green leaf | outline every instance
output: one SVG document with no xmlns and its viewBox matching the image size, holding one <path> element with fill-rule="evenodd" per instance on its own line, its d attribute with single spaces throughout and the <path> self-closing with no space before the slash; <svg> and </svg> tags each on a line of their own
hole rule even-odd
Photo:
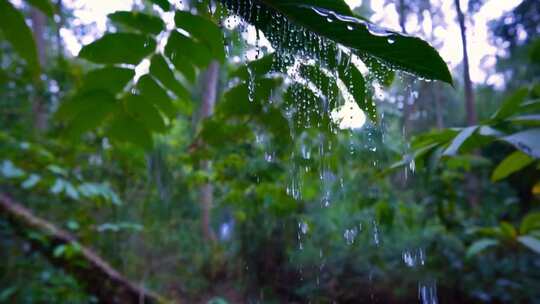
<svg viewBox="0 0 540 304">
<path fill-rule="evenodd" d="M 83 47 L 79 53 L 79 57 L 83 58 L 96 63 L 109 64 L 116 64 L 123 63 L 135 65 L 139 63 L 147 56 L 154 52 L 156 46 L 156 42 L 153 38 L 141 34 L 129 33 L 108 33 L 99 39 Z"/>
<path fill-rule="evenodd" d="M 312 1 L 302 0 L 262 0 L 254 5 L 246 5 L 246 1 L 222 0 L 227 6 L 264 32 L 271 42 L 277 42 L 272 37 L 277 28 L 277 35 L 295 36 L 306 37 L 311 35 L 297 34 L 298 29 L 289 33 L 278 23 L 284 23 L 279 15 L 285 16 L 291 23 L 302 28 L 301 30 L 313 33 L 313 39 L 320 41 L 317 37 L 322 36 L 342 45 L 350 48 L 359 54 L 366 54 L 379 59 L 391 66 L 414 73 L 424 78 L 441 80 L 451 84 L 452 78 L 446 64 L 434 48 L 424 41 L 418 38 L 403 35 L 397 32 L 386 30 L 364 20 L 353 16 L 344 1 L 340 0 L 331 1 L 327 0 Z M 294 43 L 295 39 L 279 39 Z M 281 49 L 283 45 L 278 46 L 274 45 L 275 49 Z M 304 45 L 317 43 L 314 41 L 302 44 Z"/>
<path fill-rule="evenodd" d="M 7 302 L 18 290 L 19 289 L 15 286 L 11 286 L 1 290 L 0 293 L 0 302 Z"/>
<path fill-rule="evenodd" d="M 469 247 L 466 253 L 466 258 L 470 258 L 476 255 L 489 248 L 490 247 L 498 245 L 499 243 L 497 240 L 493 239 L 482 239 L 476 241 L 470 246 Z"/>
<path fill-rule="evenodd" d="M 478 128 L 478 126 L 471 126 L 461 130 L 461 131 L 453 140 L 449 147 L 444 151 L 443 155 L 450 156 L 456 155 L 461 147 L 465 141 L 471 137 Z"/>
<path fill-rule="evenodd" d="M 322 70 L 318 66 L 312 65 L 302 65 L 299 69 L 300 76 L 314 84 L 326 98 L 324 106 L 325 106 L 324 112 L 328 112 L 328 109 L 334 109 L 337 105 L 337 100 L 339 96 L 339 89 L 337 85 L 335 77 L 331 77 Z"/>
<path fill-rule="evenodd" d="M 164 132 L 166 128 L 165 124 L 161 115 L 154 105 L 146 99 L 140 95 L 128 94 L 123 99 L 125 107 L 127 111 L 132 117 L 141 122 L 150 130 L 160 132 Z"/>
<path fill-rule="evenodd" d="M 183 11 L 177 11 L 175 15 L 175 22 L 176 26 L 188 32 L 193 37 L 205 45 L 211 52 L 214 58 L 222 62 L 225 60 L 225 54 L 222 30 L 213 22 L 203 17 L 191 14 L 191 13 Z"/>
<path fill-rule="evenodd" d="M 93 130 L 100 126 L 114 111 L 118 105 L 114 96 L 110 93 L 103 90 L 97 91 L 90 91 L 76 96 L 71 100 L 63 103 L 60 108 L 57 114 L 59 118 L 67 121 L 67 135 L 72 138 L 76 138 L 85 132 Z"/>
<path fill-rule="evenodd" d="M 531 233 L 531 232 L 536 230 L 540 230 L 540 212 L 534 212 L 527 214 L 522 221 L 520 227 L 520 233 L 522 234 L 526 234 Z"/>
<path fill-rule="evenodd" d="M 308 88 L 298 83 L 294 83 L 288 88 L 283 97 L 285 105 L 288 107 L 288 111 L 292 112 L 293 131 L 298 134 L 307 128 L 318 127 L 325 130 L 329 124 L 329 116 L 323 116 L 322 118 L 320 113 L 324 113 L 324 104 L 323 100 Z M 308 111 L 303 109 L 311 109 Z"/>
<path fill-rule="evenodd" d="M 530 114 L 528 115 L 524 115 L 514 116 L 509 119 L 512 123 L 525 125 L 530 126 L 540 126 L 540 114 Z"/>
<path fill-rule="evenodd" d="M 249 115 L 258 116 L 262 111 L 262 102 L 268 101 L 271 96 L 274 89 L 282 83 L 281 79 L 260 78 L 262 79 L 254 79 L 251 84 L 242 83 L 232 88 L 225 93 L 223 102 L 218 103 L 218 110 L 219 112 L 229 116 L 238 116 Z M 249 86 L 252 86 L 252 92 L 250 93 Z"/>
<path fill-rule="evenodd" d="M 130 80 L 132 80 L 135 75 L 135 71 L 132 69 L 109 66 L 93 70 L 86 74 L 83 79 L 81 88 L 79 89 L 79 93 L 96 90 L 104 90 L 114 94 L 116 94 L 122 91 Z"/>
<path fill-rule="evenodd" d="M 250 132 L 249 126 L 245 124 L 228 124 L 222 121 L 214 119 L 205 119 L 201 131 L 199 135 L 204 141 L 206 144 L 211 145 L 217 147 L 221 147 L 236 140 L 245 140 L 245 135 Z"/>
<path fill-rule="evenodd" d="M 165 50 L 165 55 L 174 62 L 175 61 L 185 60 L 187 64 L 192 64 L 201 68 L 206 67 L 213 58 L 211 51 L 204 45 L 193 39 L 182 34 L 177 31 L 172 31 L 169 37 Z"/>
<path fill-rule="evenodd" d="M 135 11 L 118 11 L 108 15 L 108 18 L 113 22 L 117 24 L 123 25 L 136 30 L 142 33 L 151 34 L 156 35 L 160 33 L 165 29 L 165 25 L 161 18 L 151 15 Z"/>
<path fill-rule="evenodd" d="M 171 119 L 175 117 L 178 112 L 178 110 L 165 90 L 155 81 L 151 75 L 145 74 L 138 80 L 137 87 L 139 90 L 141 95 L 147 100 L 151 102 L 165 115 Z"/>
<path fill-rule="evenodd" d="M 530 59 L 533 63 L 538 64 L 540 64 L 540 39 L 536 39 L 535 41 L 530 44 L 532 44 L 531 47 L 529 54 Z"/>
<path fill-rule="evenodd" d="M 49 191 L 54 194 L 59 194 L 64 191 L 66 183 L 66 181 L 65 180 L 61 178 L 56 178 L 54 184 L 50 187 Z"/>
<path fill-rule="evenodd" d="M 55 12 L 55 9 L 52 3 L 48 0 L 25 0 L 27 3 L 33 6 L 38 9 L 42 12 L 47 16 L 49 17 L 53 17 Z"/>
<path fill-rule="evenodd" d="M 66 250 L 66 245 L 58 245 L 60 246 L 56 246 L 53 252 L 53 255 L 55 258 L 59 258 L 63 256 Z"/>
<path fill-rule="evenodd" d="M 518 238 L 518 240 L 519 242 L 526 247 L 538 254 L 540 254 L 540 240 L 531 236 L 522 236 Z"/>
<path fill-rule="evenodd" d="M 151 59 L 150 73 L 164 85 L 168 89 L 172 91 L 177 97 L 190 100 L 190 95 L 188 91 L 184 87 L 176 78 L 172 70 L 170 69 L 168 64 L 163 56 L 156 54 Z"/>
<path fill-rule="evenodd" d="M 393 70 L 386 66 L 377 59 L 373 57 L 365 55 L 359 54 L 361 59 L 372 73 L 371 73 L 380 84 L 388 88 L 393 82 L 395 77 L 395 73 Z"/>
<path fill-rule="evenodd" d="M 271 54 L 250 62 L 242 66 L 233 72 L 231 73 L 231 77 L 237 77 L 241 78 L 245 80 L 249 79 L 251 77 L 259 78 L 264 76 L 272 71 L 275 57 Z"/>
<path fill-rule="evenodd" d="M 502 120 L 507 118 L 517 112 L 520 108 L 520 106 L 528 95 L 529 89 L 525 87 L 517 90 L 512 95 L 505 99 L 499 109 L 492 117 L 493 120 Z"/>
<path fill-rule="evenodd" d="M 338 67 L 338 71 L 340 79 L 344 82 L 348 91 L 354 98 L 358 105 L 367 115 L 373 122 L 377 122 L 377 112 L 375 104 L 372 102 L 371 98 L 366 98 L 366 86 L 364 78 L 362 74 L 354 64 L 341 62 Z"/>
<path fill-rule="evenodd" d="M 540 158 L 540 129 L 536 128 L 537 129 L 531 129 L 513 134 L 508 136 L 502 137 L 499 139 L 511 144 L 526 154 L 536 159 Z"/>
<path fill-rule="evenodd" d="M 41 179 L 41 178 L 39 175 L 35 174 L 31 174 L 21 185 L 22 188 L 25 189 L 30 189 L 34 187 Z"/>
<path fill-rule="evenodd" d="M 192 41 L 192 39 L 188 38 L 177 32 L 173 31 L 170 35 L 165 48 L 165 55 L 172 63 L 175 67 L 187 80 L 191 82 L 195 82 L 196 73 L 194 65 L 192 64 L 194 60 L 193 60 L 189 51 L 186 51 L 186 47 L 192 46 L 197 43 Z M 194 49 L 191 49 L 191 53 L 193 53 Z M 200 54 L 200 55 L 204 56 L 204 53 Z M 187 41 L 191 42 L 191 46 L 188 42 Z M 203 46 L 202 49 L 206 49 Z"/>
<path fill-rule="evenodd" d="M 80 198 L 79 194 L 77 190 L 73 185 L 72 183 L 65 181 L 64 187 L 65 186 L 64 190 L 66 195 L 70 198 L 74 200 L 78 200 Z"/>
<path fill-rule="evenodd" d="M 0 10 L 1 14 L 0 23 L 0 30 L 7 41 L 12 45 L 15 50 L 26 62 L 29 68 L 35 77 L 40 73 L 40 66 L 34 37 L 31 30 L 26 24 L 24 17 L 8 0 L 0 0 Z"/>
<path fill-rule="evenodd" d="M 168 0 L 148 0 L 152 3 L 157 5 L 162 9 L 165 11 L 169 11 L 171 7 L 171 6 Z"/>
<path fill-rule="evenodd" d="M 496 168 L 493 172 L 491 178 L 492 181 L 495 182 L 499 181 L 531 164 L 535 160 L 526 154 L 520 151 L 516 151 L 504 159 Z"/>
<path fill-rule="evenodd" d="M 98 197 L 102 198 L 106 201 L 118 206 L 122 204 L 122 202 L 116 193 L 110 188 L 108 184 L 104 183 L 87 183 L 89 182 L 79 185 L 78 190 L 82 196 L 94 199 Z"/>
<path fill-rule="evenodd" d="M 153 143 L 152 135 L 140 122 L 129 116 L 125 114 L 116 116 L 112 122 L 108 130 L 107 134 L 114 140 L 131 143 L 145 149 L 149 149 L 152 147 Z"/>
<path fill-rule="evenodd" d="M 1 165 L 0 168 L 0 174 L 6 178 L 10 179 L 11 178 L 18 178 L 22 177 L 26 175 L 25 171 L 16 166 L 11 160 L 4 160 Z"/>
<path fill-rule="evenodd" d="M 517 235 L 517 233 L 516 228 L 509 223 L 502 221 L 499 226 L 499 230 L 501 233 L 501 235 L 503 238 L 513 240 Z"/>
<path fill-rule="evenodd" d="M 536 113 L 540 112 L 540 99 L 535 99 L 524 102 L 520 106 L 519 113 Z"/>
</svg>

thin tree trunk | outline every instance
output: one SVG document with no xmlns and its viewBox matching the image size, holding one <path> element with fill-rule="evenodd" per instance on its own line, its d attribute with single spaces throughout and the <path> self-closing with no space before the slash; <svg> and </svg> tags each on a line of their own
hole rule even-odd
<svg viewBox="0 0 540 304">
<path fill-rule="evenodd" d="M 62 0 L 57 0 L 56 7 L 58 14 L 59 19 L 58 17 L 56 24 L 56 42 L 57 52 L 58 58 L 62 58 L 64 54 L 64 49 L 62 39 L 60 32 L 62 28 L 64 25 L 63 8 L 63 4 Z"/>
<path fill-rule="evenodd" d="M 465 97 L 465 104 L 467 125 L 471 126 L 477 124 L 477 118 L 475 100 L 472 83 L 470 76 L 470 69 L 467 45 L 465 18 L 464 14 L 461 9 L 459 0 L 454 0 L 460 29 L 463 49 L 463 70 Z M 475 209 L 479 203 L 479 180 L 472 172 L 466 175 L 466 188 L 468 192 L 468 196 L 467 197 L 470 205 Z"/>
<path fill-rule="evenodd" d="M 403 103 L 403 110 L 402 115 L 403 113 L 402 121 L 403 133 L 404 137 L 409 138 L 412 128 L 411 113 L 412 115 L 413 106 L 410 102 L 410 96 L 405 96 Z M 405 27 L 406 21 L 406 15 L 405 0 L 399 0 L 399 7 L 398 5 L 399 13 L 399 23 L 402 31 L 405 35 L 407 33 L 406 26 Z M 410 82 L 410 79 L 406 76 L 404 76 L 404 83 Z"/>
<path fill-rule="evenodd" d="M 32 28 L 36 44 L 39 62 L 41 67 L 45 67 L 47 62 L 46 57 L 46 46 L 45 35 L 46 17 L 42 12 L 35 8 L 31 8 L 31 12 Z M 34 128 L 38 133 L 42 133 L 47 127 L 47 111 L 43 94 L 44 89 L 43 82 L 38 77 L 34 82 L 36 91 L 35 94 L 32 107 L 33 111 L 33 116 Z"/>
<path fill-rule="evenodd" d="M 202 102 L 200 114 L 200 121 L 210 117 L 213 115 L 217 97 L 219 73 L 219 64 L 217 61 L 213 61 L 208 68 L 204 78 Z M 211 225 L 211 218 L 213 202 L 213 192 L 214 188 L 212 184 L 209 182 L 201 186 L 200 190 L 201 218 L 202 230 L 204 238 L 213 242 L 216 238 Z M 210 170 L 211 166 L 211 162 L 208 160 L 201 161 L 201 170 Z"/>
<path fill-rule="evenodd" d="M 475 100 L 472 83 L 470 76 L 470 69 L 468 52 L 467 45 L 466 28 L 465 21 L 465 17 L 461 9 L 459 0 L 454 0 L 456 8 L 461 35 L 463 50 L 463 66 L 465 97 L 466 109 L 467 125 L 471 126 L 477 124 L 477 116 L 476 111 Z"/>
<path fill-rule="evenodd" d="M 74 236 L 67 232 L 58 228 L 51 223 L 34 215 L 31 211 L 13 200 L 7 195 L 0 193 L 0 217 L 5 217 L 19 236 L 30 242 L 32 248 L 38 251 L 54 265 L 64 270 L 75 277 L 88 292 L 97 297 L 100 303 L 110 304 L 133 303 L 159 303 L 164 301 L 157 296 L 136 285 L 129 281 L 113 268 L 91 249 L 81 245 L 77 255 L 71 256 L 58 255 L 54 253 L 58 247 L 79 244 Z M 40 238 L 31 237 L 38 234 Z"/>
<path fill-rule="evenodd" d="M 439 90 L 441 89 L 439 85 L 435 83 L 431 85 L 431 88 L 433 93 L 433 97 L 435 104 L 436 124 L 436 125 L 438 129 L 443 129 L 444 127 L 444 122 L 442 110 L 441 98 Z"/>
<path fill-rule="evenodd" d="M 406 33 L 406 25 L 405 27 L 406 19 L 406 13 L 405 4 L 405 0 L 399 0 L 399 21 L 400 27 L 403 33 Z"/>
</svg>

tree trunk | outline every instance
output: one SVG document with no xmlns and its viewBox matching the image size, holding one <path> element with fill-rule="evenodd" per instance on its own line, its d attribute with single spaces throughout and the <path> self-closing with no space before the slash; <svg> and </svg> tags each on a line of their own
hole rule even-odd
<svg viewBox="0 0 540 304">
<path fill-rule="evenodd" d="M 442 108 L 440 92 L 441 88 L 438 84 L 435 83 L 431 85 L 431 88 L 433 93 L 433 97 L 435 104 L 436 125 L 438 129 L 443 129 L 444 127 L 444 121 Z"/>
<path fill-rule="evenodd" d="M 36 44 L 39 62 L 41 67 L 45 67 L 47 62 L 46 57 L 46 46 L 45 35 L 46 17 L 42 12 L 35 8 L 31 8 L 31 12 L 32 28 Z M 47 129 L 47 111 L 45 101 L 43 94 L 44 88 L 43 82 L 38 78 L 34 79 L 35 90 L 35 94 L 32 105 L 34 129 L 39 133 L 41 133 Z"/>
<path fill-rule="evenodd" d="M 402 122 L 403 134 L 405 138 L 409 138 L 412 130 L 412 126 L 411 115 L 413 111 L 413 104 L 410 103 L 410 96 L 405 96 L 403 103 Z M 405 0 L 399 0 L 398 13 L 399 11 L 399 22 L 401 29 L 402 33 L 406 34 L 407 32 L 405 24 L 406 24 L 406 13 Z M 410 78 L 405 75 L 403 79 L 405 84 L 410 83 Z"/>
<path fill-rule="evenodd" d="M 159 303 L 164 301 L 157 296 L 132 283 L 125 278 L 92 250 L 81 245 L 77 255 L 68 257 L 54 253 L 57 247 L 79 244 L 73 235 L 36 216 L 21 204 L 15 202 L 7 195 L 0 193 L 0 216 L 6 218 L 18 235 L 30 242 L 33 248 L 42 254 L 54 265 L 64 270 L 75 277 L 88 292 L 97 297 L 100 303 L 110 304 L 131 303 Z M 34 236 L 39 234 L 40 238 Z"/>
<path fill-rule="evenodd" d="M 470 126 L 477 124 L 477 118 L 475 100 L 472 83 L 470 76 L 470 69 L 467 45 L 465 18 L 464 14 L 461 9 L 459 0 L 454 0 L 460 29 L 463 49 L 463 72 L 465 96 L 465 104 L 467 125 Z M 472 172 L 466 175 L 466 188 L 468 192 L 468 200 L 470 205 L 474 208 L 479 204 L 479 192 L 478 194 L 479 183 L 478 179 Z"/>
<path fill-rule="evenodd" d="M 456 8 L 461 35 L 463 50 L 463 71 L 464 83 L 465 97 L 466 109 L 467 125 L 471 126 L 477 124 L 477 116 L 476 111 L 475 100 L 472 83 L 470 76 L 469 56 L 468 56 L 466 32 L 465 17 L 461 9 L 459 0 L 454 0 Z"/>
<path fill-rule="evenodd" d="M 209 66 L 206 72 L 204 79 L 202 99 L 200 114 L 200 121 L 210 117 L 213 115 L 217 97 L 219 73 L 219 64 L 217 61 L 213 61 Z M 213 242 L 216 238 L 211 225 L 211 217 L 213 202 L 213 191 L 214 189 L 212 184 L 209 182 L 201 186 L 200 190 L 201 218 L 202 230 L 204 238 Z M 203 160 L 201 163 L 201 170 L 210 170 L 211 164 L 210 160 Z"/>
<path fill-rule="evenodd" d="M 56 21 L 56 40 L 57 54 L 58 58 L 62 58 L 64 54 L 64 48 L 61 35 L 60 32 L 63 26 L 64 26 L 63 5 L 62 0 L 57 0 L 56 7 L 56 9 L 58 13 L 58 18 Z"/>
</svg>

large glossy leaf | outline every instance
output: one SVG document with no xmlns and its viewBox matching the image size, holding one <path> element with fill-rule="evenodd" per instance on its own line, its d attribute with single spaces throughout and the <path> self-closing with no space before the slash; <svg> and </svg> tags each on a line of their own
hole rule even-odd
<svg viewBox="0 0 540 304">
<path fill-rule="evenodd" d="M 83 47 L 79 53 L 79 57 L 83 58 L 96 63 L 109 64 L 118 64 L 122 63 L 131 64 L 136 64 L 141 63 L 142 59 L 154 52 L 156 45 L 156 41 L 152 38 L 146 35 L 131 33 L 108 33 L 99 39 Z"/>
<path fill-rule="evenodd" d="M 40 69 L 35 42 L 31 30 L 26 24 L 23 15 L 7 0 L 0 0 L 0 30 L 7 41 L 12 45 L 15 50 L 26 62 L 30 70 L 36 75 L 38 74 Z"/>
<path fill-rule="evenodd" d="M 516 151 L 503 160 L 497 167 L 492 174 L 491 179 L 495 182 L 501 180 L 514 173 L 522 169 L 532 163 L 535 160 L 521 151 Z"/>
<path fill-rule="evenodd" d="M 141 32 L 144 33 L 156 35 L 165 29 L 165 25 L 161 18 L 147 14 L 139 12 L 123 11 L 118 11 L 108 15 L 108 18 L 113 22 L 117 24 L 123 25 Z"/>
<path fill-rule="evenodd" d="M 447 66 L 434 48 L 424 41 L 418 38 L 403 35 L 397 32 L 386 30 L 364 20 L 353 16 L 344 1 L 290 0 L 286 1 L 278 0 L 222 0 L 227 6 L 260 29 L 273 41 L 278 41 L 271 38 L 273 32 L 278 31 L 278 35 L 287 35 L 294 38 L 285 40 L 289 43 L 303 37 L 313 36 L 314 42 L 304 41 L 300 44 L 305 46 L 321 41 L 320 36 L 350 48 L 355 52 L 372 56 L 381 60 L 390 66 L 412 72 L 424 78 L 441 80 L 452 84 L 452 79 Z M 281 32 L 283 22 L 282 15 L 289 21 L 301 28 L 297 29 L 291 28 L 288 33 L 286 28 Z M 274 48 L 281 49 L 284 45 L 278 45 Z M 306 36 L 305 32 L 311 33 Z"/>
<path fill-rule="evenodd" d="M 520 132 L 504 137 L 500 138 L 500 139 L 509 143 L 516 147 L 518 149 L 530 156 L 537 159 L 540 158 L 540 129 L 531 129 L 524 131 Z"/>
</svg>

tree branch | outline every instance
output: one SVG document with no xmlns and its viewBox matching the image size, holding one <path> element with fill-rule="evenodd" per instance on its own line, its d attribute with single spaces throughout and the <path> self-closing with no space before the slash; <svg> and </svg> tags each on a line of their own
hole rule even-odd
<svg viewBox="0 0 540 304">
<path fill-rule="evenodd" d="M 35 249 L 39 251 L 54 265 L 64 270 L 75 277 L 88 292 L 96 296 L 100 303 L 112 304 L 123 303 L 163 303 L 164 301 L 157 296 L 130 282 L 93 251 L 87 247 L 81 246 L 78 254 L 70 257 L 60 256 L 55 256 L 54 251 L 57 246 L 74 244 L 78 244 L 75 236 L 36 216 L 28 209 L 11 199 L 8 195 L 0 193 L 0 217 L 5 217 L 14 228 L 18 235 L 29 241 Z M 40 238 L 30 237 L 36 233 L 40 234 Z"/>
</svg>

